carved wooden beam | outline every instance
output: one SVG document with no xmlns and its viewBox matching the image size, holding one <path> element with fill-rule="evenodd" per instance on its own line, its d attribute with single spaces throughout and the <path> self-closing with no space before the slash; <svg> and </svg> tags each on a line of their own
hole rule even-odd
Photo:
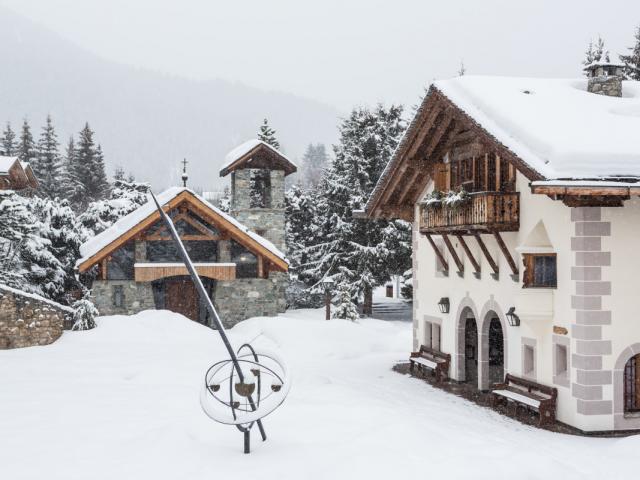
<svg viewBox="0 0 640 480">
<path fill-rule="evenodd" d="M 426 237 L 434 251 L 438 259 L 443 266 L 444 270 L 448 272 L 449 267 L 442 253 L 436 245 L 432 238 L 430 234 L 425 234 Z"/>
<path fill-rule="evenodd" d="M 481 268 L 479 263 L 476 260 L 469 248 L 467 244 L 462 235 L 456 235 L 456 237 L 460 243 L 467 257 L 471 263 L 474 269 L 477 277 L 481 272 Z"/>
<path fill-rule="evenodd" d="M 492 232 L 497 242 L 499 247 L 508 263 L 512 272 L 514 276 L 518 276 L 518 268 L 506 245 L 503 240 L 499 232 Z"/>
<path fill-rule="evenodd" d="M 473 233 L 474 236 L 481 250 L 487 261 L 491 267 L 494 273 L 493 274 L 496 279 L 499 274 L 499 268 L 496 261 L 492 257 L 486 246 L 486 245 L 478 233 Z"/>
<path fill-rule="evenodd" d="M 413 170 L 407 164 L 403 164 L 395 171 L 391 182 L 386 188 L 385 192 L 381 199 L 381 204 L 384 205 L 388 203 L 393 194 L 400 183 L 405 177 L 405 172 L 412 176 Z"/>
<path fill-rule="evenodd" d="M 398 198 L 396 204 L 401 205 L 406 198 L 412 198 L 413 192 L 417 190 L 422 191 L 425 186 L 421 184 L 425 181 L 428 174 L 424 170 L 416 169 L 414 174 L 407 182 L 404 189 L 401 194 Z"/>
<path fill-rule="evenodd" d="M 425 139 L 428 135 L 432 131 L 433 123 L 439 114 L 442 113 L 443 109 L 439 107 L 433 107 L 428 113 L 424 121 L 418 130 L 419 133 L 416 136 L 416 138 L 411 147 L 408 149 L 406 158 L 411 158 L 416 156 L 416 154 L 422 145 Z"/>
<path fill-rule="evenodd" d="M 461 276 L 464 272 L 464 264 L 459 257 L 449 238 L 447 234 L 442 234 L 442 237 L 458 269 L 458 272 Z"/>
</svg>

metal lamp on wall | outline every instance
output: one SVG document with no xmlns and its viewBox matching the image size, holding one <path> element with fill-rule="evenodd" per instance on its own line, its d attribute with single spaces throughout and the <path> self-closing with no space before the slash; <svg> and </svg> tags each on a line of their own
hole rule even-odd
<svg viewBox="0 0 640 480">
<path fill-rule="evenodd" d="M 515 307 L 511 306 L 513 307 L 510 307 L 506 314 L 506 317 L 508 322 L 510 326 L 515 327 L 519 326 L 520 324 L 520 320 L 519 316 L 515 313 Z"/>
<path fill-rule="evenodd" d="M 450 309 L 450 302 L 448 297 L 442 297 L 438 303 L 438 306 L 441 313 L 445 314 L 449 313 Z"/>
</svg>

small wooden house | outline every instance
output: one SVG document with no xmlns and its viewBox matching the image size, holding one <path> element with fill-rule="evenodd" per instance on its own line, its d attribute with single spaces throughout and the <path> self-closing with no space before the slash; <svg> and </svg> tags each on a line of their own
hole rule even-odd
<svg viewBox="0 0 640 480">
<path fill-rule="evenodd" d="M 21 190 L 29 188 L 35 189 L 39 185 L 30 165 L 26 162 L 21 162 L 18 157 L 8 156 L 0 156 L 0 190 Z"/>
</svg>

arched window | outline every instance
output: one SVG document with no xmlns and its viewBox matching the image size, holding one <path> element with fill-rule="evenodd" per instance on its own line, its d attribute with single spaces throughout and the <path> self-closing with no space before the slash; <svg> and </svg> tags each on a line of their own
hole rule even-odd
<svg viewBox="0 0 640 480">
<path fill-rule="evenodd" d="M 624 374 L 624 413 L 640 412 L 640 353 L 630 358 L 625 365 Z"/>
</svg>

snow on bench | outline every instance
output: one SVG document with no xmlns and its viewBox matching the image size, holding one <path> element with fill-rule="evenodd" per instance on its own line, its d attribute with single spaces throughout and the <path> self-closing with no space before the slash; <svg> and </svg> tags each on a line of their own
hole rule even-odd
<svg viewBox="0 0 640 480">
<path fill-rule="evenodd" d="M 429 360 L 421 357 L 416 357 L 418 358 L 413 358 L 411 361 L 425 366 L 429 368 L 434 369 L 438 366 L 438 362 Z"/>
<path fill-rule="evenodd" d="M 510 399 L 526 404 L 537 409 L 540 405 L 540 401 L 532 398 L 528 396 L 514 392 L 510 390 L 494 390 L 493 393 L 504 397 Z"/>
</svg>

